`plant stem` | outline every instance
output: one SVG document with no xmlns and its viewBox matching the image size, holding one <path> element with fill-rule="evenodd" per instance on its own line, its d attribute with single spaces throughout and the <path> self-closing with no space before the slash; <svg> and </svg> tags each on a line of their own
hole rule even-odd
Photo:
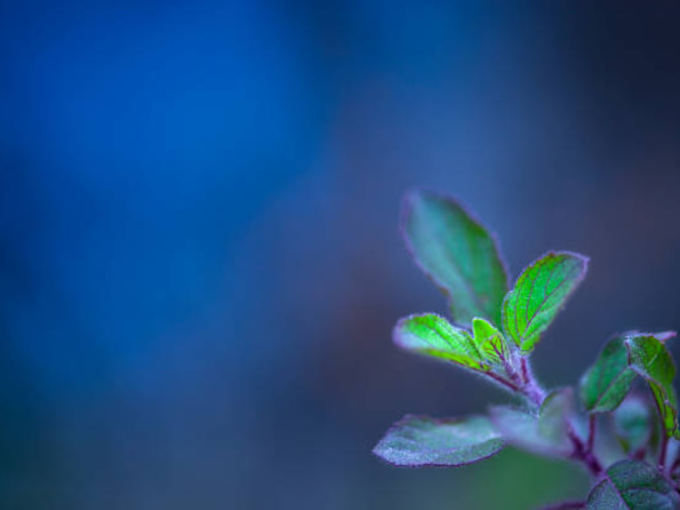
<svg viewBox="0 0 680 510">
<path fill-rule="evenodd" d="M 528 383 L 530 379 L 529 370 L 528 372 L 527 362 L 526 358 L 522 357 L 521 360 L 521 365 L 522 373 L 525 383 Z"/>
<path fill-rule="evenodd" d="M 569 437 L 574 445 L 574 449 L 571 456 L 574 459 L 583 462 L 590 471 L 593 476 L 597 477 L 603 470 L 602 465 L 592 450 L 587 447 L 584 444 L 574 431 L 572 427 L 569 424 L 567 431 Z"/>
<path fill-rule="evenodd" d="M 540 510 L 560 510 L 577 509 L 586 508 L 586 503 L 582 501 L 572 501 L 570 502 L 566 502 L 560 503 L 546 507 L 544 507 Z"/>
<path fill-rule="evenodd" d="M 596 416 L 592 413 L 589 417 L 589 430 L 587 446 L 587 452 L 591 452 L 593 451 L 596 432 L 597 425 Z"/>
<path fill-rule="evenodd" d="M 594 453 L 594 444 L 597 424 L 595 415 L 591 415 L 589 419 L 589 431 L 586 445 L 577 435 L 569 423 L 567 431 L 570 439 L 574 445 L 574 449 L 571 455 L 572 459 L 582 462 L 595 477 L 599 476 L 603 470 L 602 464 Z M 532 402 L 539 408 L 545 399 L 545 391 L 534 378 L 529 362 L 526 357 L 521 357 L 520 365 L 521 367 L 521 375 L 524 383 L 521 392 Z M 572 506 L 564 508 L 578 508 L 578 506 Z"/>
<path fill-rule="evenodd" d="M 583 460 L 594 476 L 598 476 L 603 470 L 601 463 L 593 453 L 594 452 L 586 452 Z"/>
<path fill-rule="evenodd" d="M 522 391 L 526 397 L 538 407 L 541 406 L 545 398 L 545 392 L 535 379 L 532 372 L 526 357 L 522 357 L 520 362 L 521 364 L 522 377 L 524 381 Z"/>
<path fill-rule="evenodd" d="M 530 381 L 532 382 L 524 386 L 524 392 L 527 397 L 534 403 L 535 403 L 537 407 L 541 406 L 545 398 L 545 391 L 534 381 Z"/>
<path fill-rule="evenodd" d="M 663 428 L 662 435 L 662 439 L 660 447 L 659 458 L 658 463 L 658 467 L 661 472 L 664 472 L 665 468 L 666 460 L 666 455 L 669 438 L 667 433 Z"/>
</svg>

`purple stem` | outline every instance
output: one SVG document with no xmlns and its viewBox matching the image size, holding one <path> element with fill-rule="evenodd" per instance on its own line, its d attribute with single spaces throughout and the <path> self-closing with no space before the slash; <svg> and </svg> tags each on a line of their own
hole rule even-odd
<svg viewBox="0 0 680 510">
<path fill-rule="evenodd" d="M 545 398 L 545 392 L 536 381 L 533 377 L 532 372 L 525 357 L 521 357 L 521 363 L 522 377 L 524 380 L 523 392 L 537 407 L 541 406 Z"/>
<path fill-rule="evenodd" d="M 522 357 L 521 360 L 521 365 L 522 373 L 525 383 L 529 383 L 529 379 L 530 380 L 528 371 L 526 358 Z"/>
<path fill-rule="evenodd" d="M 577 509 L 586 508 L 586 502 L 580 501 L 572 501 L 570 502 L 566 502 L 560 503 L 546 507 L 543 507 L 542 510 L 560 510 Z"/>
<path fill-rule="evenodd" d="M 533 402 L 535 403 L 537 407 L 541 406 L 545 398 L 544 392 L 533 380 L 529 384 L 525 385 L 524 390 L 525 395 Z"/>
<path fill-rule="evenodd" d="M 596 417 L 593 413 L 589 417 L 589 430 L 587 446 L 587 452 L 593 452 L 595 438 L 597 425 Z"/>
<path fill-rule="evenodd" d="M 533 377 L 532 372 L 526 358 L 521 356 L 520 360 L 521 376 L 506 367 L 506 372 L 513 379 L 513 383 L 491 372 L 486 373 L 491 378 L 504 385 L 513 391 L 522 394 L 539 408 L 545 399 L 545 392 Z M 602 465 L 595 455 L 593 450 L 596 430 L 596 418 L 591 414 L 589 424 L 589 435 L 586 444 L 576 435 L 572 427 L 568 426 L 568 434 L 574 446 L 571 458 L 584 463 L 593 476 L 597 477 L 603 470 Z M 567 506 L 550 507 L 555 509 L 564 508 L 583 508 L 584 504 L 580 502 L 571 502 L 562 504 Z"/>
<path fill-rule="evenodd" d="M 567 432 L 575 448 L 570 456 L 574 459 L 584 463 L 586 467 L 590 470 L 591 474 L 596 477 L 603 471 L 602 465 L 592 450 L 589 450 L 575 433 L 570 425 Z"/>
<path fill-rule="evenodd" d="M 528 367 L 526 358 L 521 358 L 520 367 L 521 365 L 521 374 L 518 374 L 504 356 L 499 351 L 498 354 L 503 364 L 505 371 L 510 379 L 505 378 L 491 372 L 484 373 L 497 382 L 505 386 L 515 393 L 522 394 L 538 407 L 540 407 L 545 397 L 545 392 L 533 378 L 530 370 Z"/>
</svg>

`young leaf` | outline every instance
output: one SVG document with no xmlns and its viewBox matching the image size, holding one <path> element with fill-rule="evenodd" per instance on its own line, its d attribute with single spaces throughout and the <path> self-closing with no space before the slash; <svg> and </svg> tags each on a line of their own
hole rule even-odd
<svg viewBox="0 0 680 510">
<path fill-rule="evenodd" d="M 587 502 L 586 510 L 675 510 L 680 503 L 680 498 L 669 481 L 662 476 L 657 469 L 642 461 L 622 460 L 611 466 L 606 472 L 604 477 L 590 492 Z"/>
<path fill-rule="evenodd" d="M 482 416 L 473 416 L 462 419 L 453 419 L 437 420 L 427 417 L 408 415 L 392 427 L 374 449 L 373 453 L 382 459 L 397 466 L 410 467 L 441 466 L 459 466 L 485 459 L 499 452 L 505 444 L 488 419 Z"/>
<path fill-rule="evenodd" d="M 478 350 L 484 359 L 496 364 L 501 364 L 503 361 L 508 359 L 508 347 L 502 333 L 489 322 L 482 318 L 474 318 L 472 323 L 473 329 L 473 340 Z"/>
<path fill-rule="evenodd" d="M 649 407 L 646 401 L 635 395 L 631 395 L 623 401 L 619 407 L 613 412 L 614 420 L 614 431 L 621 445 L 626 453 L 635 452 L 646 445 L 651 435 L 652 430 L 651 425 L 652 418 Z"/>
<path fill-rule="evenodd" d="M 625 337 L 621 336 L 612 339 L 608 342 L 592 367 L 584 374 L 580 384 L 580 392 L 581 398 L 587 410 L 594 413 L 609 412 L 617 408 L 629 392 L 632 383 L 637 375 L 628 364 L 628 350 L 625 344 Z"/>
<path fill-rule="evenodd" d="M 586 274 L 588 259 L 582 255 L 566 252 L 549 252 L 526 268 L 517 281 L 515 288 L 505 296 L 503 304 L 503 326 L 506 333 L 511 336 L 523 353 L 531 352 L 543 333 L 552 322 L 571 294 L 578 286 Z"/>
<path fill-rule="evenodd" d="M 499 325 L 501 304 L 508 287 L 506 271 L 496 241 L 482 225 L 454 200 L 432 192 L 419 191 L 408 194 L 404 199 L 401 227 L 409 250 L 420 267 L 449 298 L 452 315 L 455 321 L 467 325 L 476 316 L 486 318 Z"/>
<path fill-rule="evenodd" d="M 569 388 L 552 392 L 545 400 L 537 416 L 527 411 L 505 406 L 491 407 L 490 416 L 496 428 L 507 442 L 515 446 L 538 454 L 561 457 L 570 455 L 573 450 L 573 445 L 568 435 L 569 420 L 573 412 L 573 394 Z"/>
<path fill-rule="evenodd" d="M 668 341 L 677 336 L 677 333 L 674 331 L 665 331 L 661 332 L 650 334 L 662 343 L 664 343 L 664 344 Z"/>
<path fill-rule="evenodd" d="M 482 357 L 469 333 L 452 325 L 445 319 L 435 314 L 425 314 L 421 315 L 413 315 L 400 320 L 394 330 L 394 340 L 397 345 L 406 350 L 451 361 L 470 369 L 479 370 L 483 369 Z"/>
<path fill-rule="evenodd" d="M 678 435 L 678 409 L 677 398 L 672 383 L 675 373 L 675 367 L 672 357 L 663 343 L 651 335 L 640 335 L 626 339 L 626 345 L 630 354 L 631 367 L 639 375 L 647 381 L 654 396 L 666 431 L 669 436 Z"/>
</svg>

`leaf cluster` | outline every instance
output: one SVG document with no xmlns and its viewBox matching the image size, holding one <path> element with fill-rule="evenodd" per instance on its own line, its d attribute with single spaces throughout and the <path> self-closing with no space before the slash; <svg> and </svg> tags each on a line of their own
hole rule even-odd
<svg viewBox="0 0 680 510">
<path fill-rule="evenodd" d="M 420 268 L 447 297 L 450 320 L 436 313 L 418 313 L 399 320 L 394 330 L 394 342 L 404 350 L 440 360 L 476 374 L 514 395 L 515 404 L 489 407 L 487 415 L 440 419 L 409 415 L 393 425 L 373 450 L 378 457 L 396 466 L 411 467 L 437 466 L 448 467 L 465 465 L 491 457 L 509 445 L 541 455 L 569 459 L 583 465 L 593 476 L 593 487 L 584 502 L 571 503 L 569 508 L 608 509 L 671 509 L 680 507 L 680 435 L 677 398 L 673 385 L 676 367 L 666 344 L 674 332 L 648 333 L 634 331 L 613 335 L 575 389 L 568 387 L 547 391 L 535 380 L 530 363 L 531 354 L 584 278 L 588 268 L 588 257 L 567 251 L 548 252 L 527 266 L 512 285 L 496 239 L 482 223 L 456 200 L 434 192 L 418 191 L 406 195 L 400 221 L 407 248 Z M 639 386 L 648 388 L 648 398 L 636 391 Z M 595 434 L 599 425 L 606 434 Z"/>
</svg>

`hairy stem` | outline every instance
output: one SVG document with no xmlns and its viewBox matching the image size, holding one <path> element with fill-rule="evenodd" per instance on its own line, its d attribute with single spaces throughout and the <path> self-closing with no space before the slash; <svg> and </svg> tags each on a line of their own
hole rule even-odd
<svg viewBox="0 0 680 510">
<path fill-rule="evenodd" d="M 545 399 L 545 391 L 535 379 L 532 372 L 529 364 L 527 358 L 522 357 L 520 362 L 523 382 L 522 393 L 533 403 L 538 407 L 540 407 Z"/>
<path fill-rule="evenodd" d="M 603 471 L 602 464 L 594 452 L 594 444 L 597 424 L 595 416 L 591 415 L 589 419 L 589 432 L 586 444 L 578 437 L 571 425 L 568 426 L 567 433 L 574 447 L 571 458 L 577 461 L 582 462 L 594 477 L 599 476 Z M 546 392 L 535 379 L 527 358 L 522 357 L 520 362 L 523 385 L 520 392 L 539 408 L 545 399 Z M 579 508 L 577 505 L 563 508 Z"/>
</svg>

